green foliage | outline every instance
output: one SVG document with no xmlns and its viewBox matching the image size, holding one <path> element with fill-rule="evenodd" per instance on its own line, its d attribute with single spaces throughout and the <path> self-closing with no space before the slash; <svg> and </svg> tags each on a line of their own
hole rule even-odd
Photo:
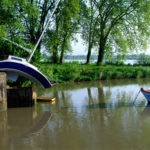
<svg viewBox="0 0 150 150">
<path fill-rule="evenodd" d="M 80 76 L 78 80 L 81 81 L 86 81 L 97 80 L 99 77 L 99 70 L 98 72 L 99 68 L 95 67 L 97 68 L 91 66 L 87 67 L 88 66 L 85 67 L 84 65 L 80 72 Z"/>
<path fill-rule="evenodd" d="M 91 38 L 92 38 L 93 34 L 89 34 L 94 32 L 94 38 L 95 38 L 93 42 L 98 43 L 93 45 L 97 47 L 97 49 L 99 56 L 97 62 L 97 64 L 101 64 L 103 60 L 104 55 L 110 56 L 112 52 L 118 54 L 125 54 L 129 52 L 135 51 L 140 51 L 147 48 L 147 46 L 149 42 L 150 28 L 149 29 L 150 19 L 149 15 L 150 11 L 150 0 L 144 0 L 146 1 L 141 0 L 135 1 L 136 0 L 124 1 L 109 0 L 105 1 L 95 1 L 91 0 L 85 1 L 81 1 L 83 2 L 82 6 L 84 6 L 82 10 L 81 22 L 85 25 L 82 28 L 84 29 L 82 34 L 84 39 L 88 44 L 88 46 L 91 45 Z M 92 22 L 89 21 L 92 20 Z"/>
<path fill-rule="evenodd" d="M 6 36 L 6 31 L 5 33 L 6 30 L 6 26 L 4 25 L 0 25 L 0 39 Z"/>
<path fill-rule="evenodd" d="M 54 75 L 56 73 L 57 74 L 57 78 L 62 81 L 75 81 L 79 75 L 78 68 L 76 65 L 69 64 L 65 64 L 64 67 L 60 66 L 59 66 L 57 70 L 55 69 Z"/>
<path fill-rule="evenodd" d="M 63 61 L 64 56 L 66 53 L 67 52 L 71 50 L 71 45 L 70 43 L 73 37 L 74 33 L 77 29 L 78 28 L 78 24 L 77 19 L 78 21 L 79 7 L 79 0 L 64 0 L 60 2 L 60 4 L 53 17 L 53 21 L 54 27 L 53 27 L 48 30 L 46 35 L 44 41 L 47 51 L 47 52 L 51 54 L 51 58 L 53 63 L 62 63 Z"/>
<path fill-rule="evenodd" d="M 66 63 L 62 65 L 58 65 L 56 64 L 50 65 L 42 63 L 40 64 L 36 64 L 36 65 L 41 71 L 41 72 L 45 74 L 52 83 L 56 83 L 75 82 L 88 81 L 109 80 L 116 79 L 114 80 L 123 79 L 133 79 L 146 78 L 150 78 L 150 68 L 147 66 L 124 66 L 126 65 L 121 66 L 107 65 L 103 66 L 89 65 L 84 65 L 73 63 Z M 33 83 L 30 81 L 20 77 L 16 84 L 21 86 L 31 86 Z M 10 83 L 11 86 L 14 83 Z"/>
<path fill-rule="evenodd" d="M 19 56 L 23 56 L 25 57 L 27 55 L 26 52 L 20 51 L 20 49 L 7 41 L 4 41 L 3 37 L 7 37 L 7 38 L 12 40 L 13 41 L 18 42 L 18 44 L 23 45 L 20 41 L 24 41 L 19 39 L 21 39 L 21 37 L 25 38 L 25 34 L 24 36 L 25 30 L 23 18 L 25 14 L 23 13 L 24 11 L 25 5 L 26 7 L 27 0 L 1 0 L 0 3 L 0 15 L 1 13 L 0 20 L 0 41 L 1 39 L 0 46 L 0 51 L 1 51 L 0 55 L 8 55 L 10 54 Z"/>
<path fill-rule="evenodd" d="M 127 79 L 145 78 L 150 77 L 150 69 L 149 67 L 137 66 L 124 66 L 126 65 L 119 66 L 109 65 L 103 66 L 89 65 L 85 65 L 70 63 L 71 64 L 65 63 L 67 64 L 59 65 L 52 65 L 40 64 L 39 67 L 43 73 L 45 73 L 49 79 L 53 82 L 60 82 L 58 83 L 67 82 L 73 82 L 86 81 L 103 80 L 118 79 L 122 79 L 129 78 Z"/>
<path fill-rule="evenodd" d="M 150 65 L 150 56 L 144 54 L 140 54 L 142 55 L 139 55 L 138 62 L 138 64 L 146 66 Z"/>
<path fill-rule="evenodd" d="M 114 52 L 118 55 L 120 55 L 137 50 L 146 49 L 148 45 L 149 41 L 150 30 L 149 26 L 150 22 L 150 0 L 133 0 L 127 1 L 119 0 L 121 1 L 111 0 L 104 1 L 84 0 L 62 0 L 59 5 L 53 16 L 50 26 L 46 32 L 44 40 L 39 44 L 38 49 L 34 55 L 33 61 L 40 61 L 41 57 L 41 46 L 45 47 L 51 58 L 51 62 L 56 63 L 62 63 L 64 57 L 67 52 L 71 50 L 71 41 L 74 37 L 74 34 L 78 32 L 78 31 L 82 31 L 82 38 L 85 40 L 89 47 L 88 50 L 90 56 L 93 46 L 99 54 L 99 58 L 98 62 L 102 61 L 103 56 L 111 57 Z M 26 0 L 0 0 L 0 40 L 1 38 L 0 47 L 0 55 L 11 54 L 23 57 L 27 57 L 30 55 L 12 44 L 3 41 L 2 38 L 7 37 L 13 41 L 25 47 L 32 49 L 41 34 L 50 12 L 53 10 L 55 1 L 48 0 L 44 0 L 40 1 L 34 0 L 30 1 Z M 81 77 L 84 78 L 90 78 L 83 76 L 88 73 L 91 74 L 91 78 L 96 78 L 99 74 L 93 74 L 91 70 L 87 71 L 83 70 Z M 109 74 L 109 78 L 115 78 L 114 73 L 110 72 Z M 117 66 L 123 65 L 121 61 L 116 62 Z M 148 60 L 145 60 L 144 65 L 148 65 L 149 64 Z M 71 76 L 68 75 L 68 80 Z"/>
</svg>

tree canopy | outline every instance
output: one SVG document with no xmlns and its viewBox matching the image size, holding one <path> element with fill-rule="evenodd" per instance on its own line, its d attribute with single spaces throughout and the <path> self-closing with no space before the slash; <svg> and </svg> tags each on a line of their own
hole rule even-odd
<svg viewBox="0 0 150 150">
<path fill-rule="evenodd" d="M 89 63 L 90 58 L 93 47 L 97 52 L 97 65 L 102 64 L 104 58 L 108 58 L 112 56 L 112 54 L 122 54 L 131 53 L 134 51 L 140 51 L 148 46 L 150 31 L 150 15 L 150 0 L 61 0 L 54 14 L 49 27 L 46 31 L 45 35 L 43 39 L 40 43 L 36 52 L 34 56 L 33 61 L 41 60 L 41 49 L 46 49 L 46 55 L 49 56 L 49 61 L 55 63 L 62 63 L 64 56 L 67 52 L 71 50 L 71 41 L 77 32 L 81 32 L 83 40 L 87 43 L 87 63 Z M 41 34 L 50 14 L 54 7 L 56 0 L 45 0 L 41 1 L 37 0 L 0 0 L 0 32 L 1 30 L 0 39 L 0 55 L 5 55 L 12 54 L 23 57 L 28 57 L 29 53 L 23 50 L 9 42 L 4 40 L 4 36 L 10 40 L 30 49 L 32 49 Z"/>
<path fill-rule="evenodd" d="M 148 12 L 149 14 L 150 1 L 148 0 L 142 1 L 144 0 L 129 0 L 131 1 L 125 0 L 88 0 L 87 2 L 83 1 L 88 9 L 89 9 L 89 16 L 85 16 L 84 18 L 88 21 L 90 20 L 89 17 L 92 16 L 92 23 L 86 24 L 83 28 L 83 35 L 85 35 L 85 29 L 86 27 L 88 29 L 86 33 L 87 33 L 86 39 L 85 39 L 88 43 L 88 45 L 92 45 L 90 43 L 92 37 L 91 36 L 91 32 L 94 33 L 93 37 L 95 37 L 95 42 L 96 42 L 95 46 L 97 46 L 97 51 L 98 55 L 97 64 L 101 64 L 103 60 L 104 56 L 111 56 L 113 52 L 114 53 L 129 53 L 133 50 L 141 49 L 146 46 L 150 34 L 149 25 L 150 22 Z M 90 47 L 89 50 L 91 51 Z"/>
</svg>

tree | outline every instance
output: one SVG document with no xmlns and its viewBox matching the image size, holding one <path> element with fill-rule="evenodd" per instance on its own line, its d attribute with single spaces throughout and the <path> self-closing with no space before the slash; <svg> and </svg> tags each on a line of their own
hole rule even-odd
<svg viewBox="0 0 150 150">
<path fill-rule="evenodd" d="M 97 23 L 97 19 L 94 18 L 97 18 L 96 13 L 93 6 L 94 6 L 94 4 L 93 0 L 89 0 L 89 4 L 85 4 L 87 3 L 83 0 L 81 4 L 80 22 L 81 25 L 82 37 L 87 44 L 88 45 L 87 52 L 87 56 L 86 63 L 87 65 L 90 61 L 90 60 L 92 49 L 95 45 L 96 46 L 96 37 L 97 33 L 96 35 Z"/>
<path fill-rule="evenodd" d="M 3 37 L 6 33 L 5 34 L 6 30 L 7 29 L 5 29 L 7 24 L 13 21 L 14 17 L 13 16 L 14 8 L 12 7 L 7 7 L 11 5 L 14 6 L 12 5 L 14 1 L 10 1 L 6 2 L 5 0 L 1 0 L 0 3 L 0 15 L 1 13 L 0 18 L 0 34 L 1 32 L 0 37 Z"/>
<path fill-rule="evenodd" d="M 22 44 L 25 42 L 22 40 L 26 39 L 25 36 L 24 18 L 25 14 L 26 16 L 28 15 L 26 12 L 29 5 L 27 4 L 29 4 L 27 0 L 21 0 L 23 1 L 17 0 L 12 0 L 8 1 L 2 0 L 1 3 L 1 8 L 0 10 L 3 15 L 0 18 L 0 28 L 3 27 L 2 30 L 3 35 L 1 35 L 1 40 L 0 49 L 2 53 L 0 54 L 5 55 L 14 54 L 20 56 L 27 56 L 27 53 L 23 51 L 22 51 L 17 47 L 13 45 L 13 44 L 9 42 L 4 40 L 4 36 L 5 37 L 11 40 L 16 42 L 21 45 Z M 28 40 L 24 41 L 27 42 L 27 41 Z"/>
<path fill-rule="evenodd" d="M 11 1 L 13 0 L 9 1 L 7 5 L 1 5 L 2 8 L 1 11 L 4 10 L 5 16 L 4 18 L 0 18 L 1 23 L 2 22 L 4 21 L 6 22 L 5 28 L 6 28 L 7 37 L 8 39 L 32 50 L 40 36 L 46 23 L 49 18 L 50 11 L 54 9 L 55 0 L 46 0 L 42 1 L 34 0 L 17 0 Z M 30 55 L 7 41 L 6 40 L 5 44 L 3 40 L 2 50 L 4 45 L 8 47 L 6 52 L 6 50 L 5 49 L 4 53 L 13 54 L 21 56 L 28 56 Z M 36 61 L 40 59 L 40 53 L 41 45 L 42 41 L 41 40 L 38 47 L 33 59 Z M 6 15 L 10 15 L 10 19 L 8 18 L 11 21 L 5 20 Z"/>
<path fill-rule="evenodd" d="M 15 32 L 10 33 L 12 32 L 9 32 L 12 28 L 14 29 L 12 30 L 13 32 L 16 28 L 17 32 L 19 27 L 20 28 L 22 26 L 18 16 L 19 15 L 18 10 L 18 5 L 19 3 L 22 4 L 24 3 L 24 0 L 19 2 L 16 0 L 12 0 L 8 1 L 4 0 L 1 0 L 0 3 L 0 15 L 1 13 L 0 20 L 0 50 L 1 51 L 0 55 L 2 58 L 2 55 L 6 55 L 13 54 L 15 51 L 12 46 L 13 45 L 7 42 L 5 42 L 3 38 L 6 37 L 10 36 L 10 35 Z"/>
<path fill-rule="evenodd" d="M 94 46 L 97 46 L 98 52 L 97 65 L 102 64 L 105 55 L 112 55 L 113 52 L 120 53 L 126 53 L 136 49 L 140 46 L 145 45 L 147 45 L 143 43 L 146 43 L 149 33 L 149 25 L 148 25 L 150 20 L 148 15 L 149 13 L 150 1 L 148 0 L 129 0 L 131 1 L 125 0 L 89 0 L 86 4 L 88 9 L 89 7 L 91 11 L 87 11 L 91 17 L 90 21 L 89 22 L 89 26 L 85 25 L 89 30 L 89 34 L 85 37 L 90 40 L 88 41 L 89 45 L 92 45 L 90 41 L 94 42 Z M 93 35 L 95 39 L 93 41 L 89 39 L 92 39 L 91 33 L 97 33 Z M 91 50 L 88 50 L 89 55 Z M 89 56 L 87 57 L 87 61 L 88 63 L 88 58 Z M 84 17 L 87 18 L 87 15 Z"/>
<path fill-rule="evenodd" d="M 51 28 L 49 30 L 45 39 L 46 44 L 46 48 L 49 49 L 49 52 L 52 53 L 52 62 L 55 63 L 62 63 L 63 61 L 64 55 L 70 48 L 70 41 L 73 36 L 74 32 L 77 30 L 79 6 L 79 0 L 62 0 L 54 15 L 52 23 L 54 26 Z"/>
<path fill-rule="evenodd" d="M 31 51 L 36 44 L 42 32 L 46 22 L 47 22 L 47 18 L 49 14 L 49 11 L 51 11 L 53 7 L 55 1 L 46 0 L 42 1 L 34 0 L 27 1 L 29 0 L 25 0 L 25 2 L 23 5 L 19 5 L 20 10 L 18 14 L 19 14 L 20 19 L 24 28 L 24 30 L 19 30 L 19 34 L 17 33 L 16 37 L 20 36 L 20 40 L 24 42 L 27 48 L 28 46 Z M 35 61 L 39 61 L 41 57 L 40 56 L 41 52 L 40 54 L 41 45 L 42 41 L 41 40 L 34 55 L 33 60 Z M 14 33 L 13 36 L 14 38 Z"/>
<path fill-rule="evenodd" d="M 61 26 L 62 34 L 61 47 L 60 59 L 59 63 L 62 63 L 65 51 L 69 50 L 71 46 L 70 45 L 70 40 L 73 36 L 74 33 L 77 29 L 78 22 L 76 21 L 78 21 L 77 17 L 78 19 L 79 9 L 79 0 L 65 0 L 64 3 L 64 8 L 62 10 L 62 18 L 61 22 L 62 20 Z"/>
<path fill-rule="evenodd" d="M 13 4 L 14 7 L 12 15 L 13 20 L 15 19 L 15 21 L 9 21 L 11 22 L 6 21 L 7 37 L 7 38 L 13 42 L 15 42 L 27 48 L 32 50 L 34 46 L 39 38 L 49 18 L 50 13 L 53 9 L 55 5 L 56 0 L 45 0 L 41 1 L 37 0 L 29 0 L 31 1 L 25 0 L 21 1 L 19 0 L 15 0 Z M 62 63 L 63 59 L 65 53 L 70 50 L 70 42 L 75 30 L 77 29 L 78 20 L 79 4 L 79 0 L 63 0 L 59 5 L 54 14 L 48 29 L 47 30 L 47 35 L 45 34 L 46 39 L 45 41 L 43 40 L 40 42 L 36 52 L 34 55 L 33 60 L 36 61 L 40 59 L 40 55 L 41 53 L 40 51 L 42 46 L 49 50 L 52 56 L 52 59 L 53 63 Z M 30 55 L 26 52 L 25 52 L 18 47 L 7 41 L 2 41 L 0 50 L 1 49 L 5 48 L 4 54 L 14 54 L 18 56 L 25 57 L 29 56 Z"/>
</svg>

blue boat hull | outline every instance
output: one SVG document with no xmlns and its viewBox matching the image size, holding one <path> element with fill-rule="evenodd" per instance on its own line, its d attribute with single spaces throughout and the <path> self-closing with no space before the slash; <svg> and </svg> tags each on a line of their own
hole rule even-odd
<svg viewBox="0 0 150 150">
<path fill-rule="evenodd" d="M 141 87 L 141 91 L 144 96 L 148 102 L 149 104 L 150 102 L 150 91 L 149 90 L 145 90 L 142 88 Z"/>
<path fill-rule="evenodd" d="M 52 86 L 49 80 L 37 69 L 35 69 L 35 68 L 25 64 L 17 62 L 7 61 L 0 61 L 0 71 L 3 71 L 7 73 L 15 76 L 16 75 L 20 75 L 30 79 L 38 83 L 44 87 L 44 88 L 48 88 Z"/>
</svg>

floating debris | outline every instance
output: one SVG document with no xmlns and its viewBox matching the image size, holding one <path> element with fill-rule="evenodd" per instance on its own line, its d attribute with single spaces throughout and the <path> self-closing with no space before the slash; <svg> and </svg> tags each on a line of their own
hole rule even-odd
<svg viewBox="0 0 150 150">
<path fill-rule="evenodd" d="M 52 102 L 50 103 L 55 102 L 56 98 L 54 97 L 37 97 L 37 102 Z"/>
</svg>

